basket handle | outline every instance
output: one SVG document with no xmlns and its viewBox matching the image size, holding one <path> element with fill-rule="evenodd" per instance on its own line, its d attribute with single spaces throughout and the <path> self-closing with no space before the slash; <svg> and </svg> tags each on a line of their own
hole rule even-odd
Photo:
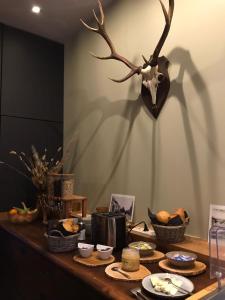
<svg viewBox="0 0 225 300">
<path fill-rule="evenodd" d="M 51 233 L 56 233 L 60 235 L 61 237 L 65 238 L 65 237 L 61 231 L 54 229 L 49 232 L 50 234 L 49 235 L 53 234 Z"/>
</svg>

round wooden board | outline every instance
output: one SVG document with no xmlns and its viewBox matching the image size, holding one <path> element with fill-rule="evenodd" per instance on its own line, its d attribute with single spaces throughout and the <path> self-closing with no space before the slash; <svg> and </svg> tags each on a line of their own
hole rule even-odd
<svg viewBox="0 0 225 300">
<path fill-rule="evenodd" d="M 140 265 L 140 267 L 138 271 L 132 272 L 126 272 L 121 269 L 121 262 L 116 262 L 106 267 L 105 272 L 107 275 L 108 276 L 116 280 L 129 281 L 140 281 L 145 277 L 151 274 L 151 273 L 147 268 L 142 265 Z M 112 270 L 113 267 L 117 267 L 130 276 L 130 279 L 129 279 L 125 277 L 121 274 L 119 272 L 115 271 Z"/>
<path fill-rule="evenodd" d="M 167 271 L 171 273 L 173 273 L 184 276 L 194 276 L 202 273 L 206 270 L 207 266 L 203 263 L 198 261 L 195 262 L 194 266 L 193 266 L 189 268 L 179 268 L 174 266 L 170 264 L 168 259 L 166 259 L 159 262 L 159 267 L 165 271 Z"/>
<path fill-rule="evenodd" d="M 107 265 L 113 263 L 115 260 L 115 258 L 112 254 L 108 259 L 104 260 L 100 259 L 97 257 L 97 251 L 94 251 L 91 256 L 86 258 L 82 257 L 79 255 L 74 256 L 73 259 L 74 261 L 87 266 L 91 267 L 95 267 Z"/>
<path fill-rule="evenodd" d="M 140 260 L 141 263 L 152 263 L 157 262 L 165 257 L 164 253 L 160 252 L 161 251 L 154 250 L 154 251 L 153 255 L 144 257 L 141 257 Z"/>
</svg>

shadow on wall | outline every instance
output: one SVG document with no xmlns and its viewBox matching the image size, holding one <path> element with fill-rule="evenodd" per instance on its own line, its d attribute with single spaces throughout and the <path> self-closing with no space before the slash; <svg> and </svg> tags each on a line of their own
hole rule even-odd
<svg viewBox="0 0 225 300">
<path fill-rule="evenodd" d="M 75 121 L 69 129 L 65 132 L 65 136 L 71 136 L 70 140 L 67 142 L 66 149 L 70 149 L 69 152 L 74 154 L 71 160 L 68 164 L 69 170 L 66 170 L 70 172 L 75 169 L 77 165 L 81 160 L 85 154 L 91 144 L 94 140 L 99 130 L 106 120 L 116 115 L 128 120 L 128 129 L 125 123 L 126 128 L 121 127 L 117 134 L 116 140 L 120 141 L 120 145 L 119 147 L 115 144 L 111 154 L 115 159 L 106 179 L 99 191 L 97 192 L 96 196 L 92 198 L 92 205 L 94 206 L 97 202 L 104 194 L 120 162 L 125 149 L 130 137 L 135 119 L 139 113 L 142 106 L 142 100 L 140 96 L 135 100 L 118 100 L 113 102 L 104 97 L 98 99 L 94 101 L 87 101 L 88 98 L 85 94 L 84 97 L 85 101 L 81 111 Z M 91 136 L 89 138 L 82 150 L 77 154 L 76 149 L 78 148 L 79 140 L 79 128 L 83 121 L 94 111 L 101 111 L 101 117 Z M 135 84 L 136 80 L 132 80 L 131 83 L 128 94 L 128 99 L 130 99 L 135 93 Z"/>
<path fill-rule="evenodd" d="M 103 196 L 120 162 L 125 149 L 130 137 L 135 120 L 142 106 L 153 122 L 152 143 L 152 164 L 151 199 L 151 206 L 153 207 L 156 196 L 157 185 L 156 174 L 156 157 L 157 153 L 156 144 L 158 136 L 157 132 L 159 120 L 154 120 L 145 107 L 140 96 L 135 100 L 120 100 L 111 102 L 106 98 L 100 98 L 94 101 L 89 101 L 87 96 L 83 94 L 84 101 L 82 105 L 82 111 L 77 112 L 76 120 L 65 133 L 65 136 L 73 136 L 67 143 L 66 148 L 70 148 L 70 152 L 74 154 L 69 163 L 70 168 L 69 172 L 73 170 L 81 160 L 90 146 L 104 122 L 113 116 L 117 115 L 129 121 L 128 127 L 121 127 L 117 134 L 117 139 L 123 142 L 119 149 L 116 145 L 112 150 L 112 155 L 115 160 L 103 184 L 92 200 L 93 206 Z M 191 122 L 195 116 L 191 115 L 188 111 L 187 99 L 185 98 L 183 79 L 186 72 L 190 75 L 190 80 L 199 96 L 198 101 L 200 100 L 207 130 L 207 136 L 201 128 L 198 121 L 194 120 L 206 143 L 213 154 L 219 156 L 218 152 L 216 148 L 217 140 L 216 130 L 209 92 L 205 83 L 192 59 L 190 54 L 187 50 L 180 48 L 175 48 L 168 57 L 172 64 L 180 66 L 178 76 L 171 83 L 170 93 L 168 98 L 174 97 L 179 100 L 183 122 L 184 131 L 186 138 L 188 152 L 192 175 L 192 181 L 194 193 L 194 206 L 192 211 L 199 212 L 198 220 L 196 220 L 198 228 L 204 229 L 203 206 L 206 206 L 206 199 L 203 199 L 202 184 L 204 179 L 200 178 L 201 174 L 199 168 L 199 164 L 197 154 L 197 146 L 195 143 Z M 79 130 L 83 121 L 94 111 L 101 111 L 101 117 L 91 135 L 82 150 L 78 153 L 77 151 L 79 140 Z M 211 176 L 211 183 L 215 190 L 217 185 L 216 170 L 213 160 L 209 156 L 208 167 L 210 173 L 205 176 Z M 135 92 L 135 84 L 136 80 L 132 79 L 127 99 L 131 99 Z M 85 92 L 79 92 L 80 95 Z"/>
<path fill-rule="evenodd" d="M 196 66 L 192 60 L 189 51 L 181 48 L 176 48 L 169 54 L 168 58 L 172 64 L 178 64 L 180 67 L 177 78 L 172 81 L 170 91 L 169 97 L 173 96 L 177 98 L 180 103 L 181 111 L 186 139 L 192 175 L 192 181 L 195 199 L 194 203 L 195 207 L 193 207 L 192 211 L 198 211 L 198 218 L 196 221 L 200 230 L 204 230 L 203 217 L 203 207 L 206 206 L 206 199 L 203 199 L 202 192 L 203 186 L 200 185 L 204 181 L 200 177 L 200 173 L 196 150 L 197 146 L 195 143 L 191 124 L 190 115 L 188 111 L 187 104 L 188 101 L 185 96 L 183 82 L 185 71 L 190 75 L 190 79 L 200 99 L 207 129 L 207 136 L 201 131 L 204 139 L 206 139 L 206 143 L 210 149 L 214 154 L 218 155 L 218 152 L 215 146 L 217 143 L 217 138 L 214 119 L 209 92 L 206 84 L 198 71 Z M 209 164 L 208 166 L 212 186 L 216 189 L 217 184 L 215 164 L 214 164 L 212 159 L 208 159 Z M 152 179 L 152 202 L 155 198 L 155 187 L 156 181 L 155 176 L 155 170 L 153 167 L 154 173 Z M 153 147 L 155 147 L 155 140 L 156 132 L 153 135 Z M 153 163 L 156 159 L 155 155 L 157 153 L 153 150 Z M 200 233 L 206 235 L 205 231 Z M 153 129 L 156 129 L 155 125 Z"/>
</svg>

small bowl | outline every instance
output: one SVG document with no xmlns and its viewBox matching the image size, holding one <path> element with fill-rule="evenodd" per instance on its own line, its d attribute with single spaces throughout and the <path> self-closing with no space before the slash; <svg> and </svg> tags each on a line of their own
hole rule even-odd
<svg viewBox="0 0 225 300">
<path fill-rule="evenodd" d="M 166 252 L 166 256 L 170 263 L 175 266 L 180 267 L 189 267 L 193 266 L 197 258 L 197 255 L 193 253 L 189 252 L 179 251 L 172 251 L 167 253 Z"/>
<path fill-rule="evenodd" d="M 78 243 L 78 248 L 79 254 L 83 257 L 90 257 L 92 254 L 94 247 L 94 245 L 90 244 L 82 243 Z"/>
<path fill-rule="evenodd" d="M 113 247 L 109 247 L 111 246 L 97 244 L 96 248 L 97 250 L 97 257 L 100 259 L 104 260 L 108 259 L 111 255 L 113 250 Z"/>
<path fill-rule="evenodd" d="M 27 213 L 21 214 L 17 213 L 12 215 L 8 213 L 8 218 L 10 222 L 18 224 L 30 223 L 37 219 L 39 212 L 38 210 L 34 210 L 32 211 Z"/>
<path fill-rule="evenodd" d="M 135 241 L 137 242 L 133 242 L 128 245 L 129 248 L 135 249 L 139 251 L 140 257 L 144 257 L 153 255 L 154 253 L 155 248 L 156 250 L 156 245 L 154 243 L 142 241 Z"/>
</svg>

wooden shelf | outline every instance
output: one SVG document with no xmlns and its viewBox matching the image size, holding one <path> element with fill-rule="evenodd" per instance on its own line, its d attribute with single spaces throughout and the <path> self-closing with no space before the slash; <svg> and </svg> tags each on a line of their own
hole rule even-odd
<svg viewBox="0 0 225 300">
<path fill-rule="evenodd" d="M 86 217 L 87 213 L 87 202 L 88 200 L 86 196 L 77 195 L 73 194 L 74 195 L 67 195 L 63 197 L 49 197 L 49 200 L 58 201 L 63 201 L 65 206 L 64 208 L 64 212 L 65 218 L 69 217 L 74 214 L 73 209 L 73 204 L 75 203 L 79 203 L 81 206 L 81 211 L 82 217 Z"/>
<path fill-rule="evenodd" d="M 62 197 L 53 197 L 49 198 L 52 200 L 59 201 L 83 201 L 87 200 L 87 197 L 79 195 L 74 195 L 75 194 L 71 195 L 67 195 Z"/>
</svg>

